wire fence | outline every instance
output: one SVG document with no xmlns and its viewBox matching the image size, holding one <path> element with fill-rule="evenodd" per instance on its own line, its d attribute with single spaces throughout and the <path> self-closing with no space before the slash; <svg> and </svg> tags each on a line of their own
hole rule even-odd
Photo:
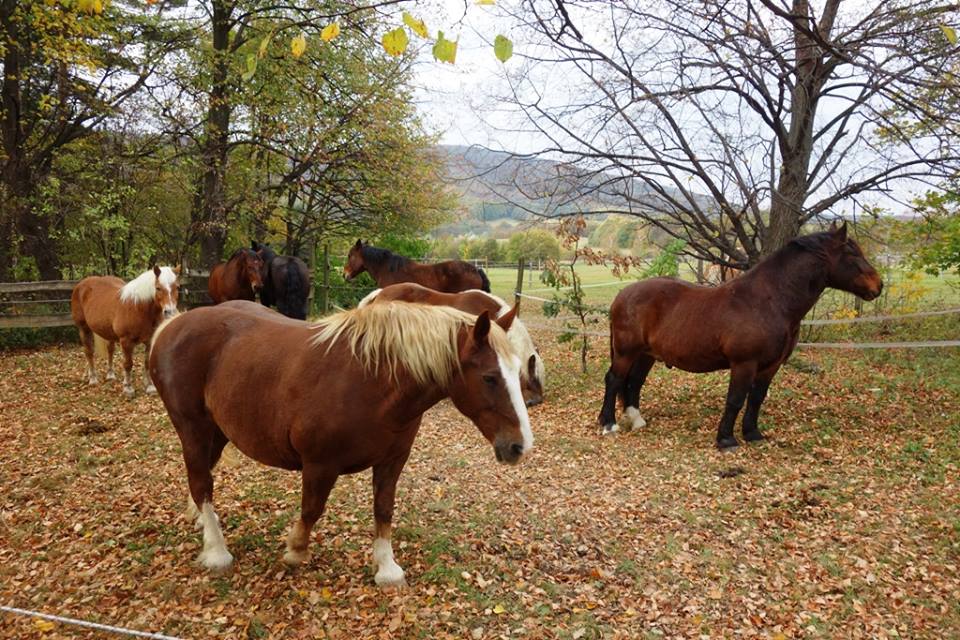
<svg viewBox="0 0 960 640">
<path fill-rule="evenodd" d="M 158 640 L 184 640 L 177 637 L 156 633 L 146 632 L 110 625 L 29 610 L 5 606 L 0 606 L 0 611 L 26 616 L 58 623 L 89 628 L 121 635 Z"/>
</svg>

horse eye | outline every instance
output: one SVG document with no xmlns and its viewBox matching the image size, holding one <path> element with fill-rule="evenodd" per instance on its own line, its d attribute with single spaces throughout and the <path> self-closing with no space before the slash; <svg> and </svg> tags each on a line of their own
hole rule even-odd
<svg viewBox="0 0 960 640">
<path fill-rule="evenodd" d="M 487 375 L 482 376 L 484 383 L 491 387 L 496 387 L 498 384 L 498 380 L 497 376 Z"/>
</svg>

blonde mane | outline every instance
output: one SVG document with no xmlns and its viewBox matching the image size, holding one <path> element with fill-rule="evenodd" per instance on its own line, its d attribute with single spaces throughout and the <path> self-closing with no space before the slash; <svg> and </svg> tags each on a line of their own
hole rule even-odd
<svg viewBox="0 0 960 640">
<path fill-rule="evenodd" d="M 120 291 L 120 302 L 133 302 L 137 303 L 152 300 L 155 294 L 157 279 L 153 269 L 149 269 L 124 285 Z M 159 277 L 160 284 L 169 287 L 177 281 L 177 275 L 170 266 L 160 267 L 161 273 Z"/>
<path fill-rule="evenodd" d="M 377 373 L 384 365 L 395 380 L 400 366 L 419 385 L 435 384 L 445 389 L 455 372 L 459 370 L 458 335 L 461 328 L 474 326 L 475 316 L 454 308 L 396 301 L 335 313 L 313 325 L 317 332 L 310 340 L 312 347 L 327 343 L 327 351 L 340 339 L 348 341 L 350 351 L 366 369 Z M 499 356 L 509 361 L 517 357 L 505 333 L 495 322 L 491 322 L 489 343 Z"/>
</svg>

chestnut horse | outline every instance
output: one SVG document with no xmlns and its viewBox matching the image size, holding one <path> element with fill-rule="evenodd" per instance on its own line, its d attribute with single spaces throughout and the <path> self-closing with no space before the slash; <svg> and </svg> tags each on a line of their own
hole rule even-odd
<svg viewBox="0 0 960 640">
<path fill-rule="evenodd" d="M 520 363 L 506 336 L 514 315 L 510 314 L 492 322 L 487 312 L 475 317 L 455 309 L 398 302 L 371 305 L 329 316 L 314 324 L 288 319 L 257 304 L 241 302 L 195 309 L 177 316 L 158 329 L 150 355 L 150 373 L 181 440 L 189 485 L 188 508 L 203 528 L 203 549 L 198 560 L 210 570 L 223 570 L 232 564 L 213 506 L 213 468 L 228 440 L 249 457 L 269 466 L 302 471 L 302 509 L 288 536 L 284 561 L 293 566 L 305 561 L 311 529 L 324 511 L 326 499 L 339 476 L 373 468 L 375 532 L 373 555 L 378 586 L 403 585 L 404 573 L 393 557 L 391 535 L 396 486 L 425 412 L 447 396 L 493 445 L 498 462 L 515 463 L 532 448 L 533 438 L 518 382 Z"/>
<path fill-rule="evenodd" d="M 244 248 L 238 248 L 225 263 L 220 263 L 211 268 L 208 284 L 208 292 L 215 305 L 228 300 L 236 300 L 240 299 L 253 301 L 263 285 L 263 276 L 264 266 L 263 261 L 258 253 L 250 249 Z"/>
<path fill-rule="evenodd" d="M 846 223 L 824 232 L 799 237 L 739 277 L 717 287 L 696 286 L 673 278 L 654 278 L 635 283 L 622 290 L 611 305 L 611 366 L 605 377 L 606 389 L 599 421 L 605 433 L 616 431 L 615 400 L 620 395 L 626 417 L 635 429 L 646 425 L 638 410 L 639 395 L 647 375 L 656 361 L 687 371 L 699 373 L 727 369 L 731 371 L 725 409 L 719 423 L 716 445 L 722 449 L 738 446 L 732 427 L 746 400 L 742 427 L 744 440 L 755 441 L 763 439 L 757 423 L 759 412 L 773 377 L 795 348 L 801 320 L 827 287 L 849 292 L 869 301 L 879 296 L 883 287 L 880 277 L 864 256 L 858 244 L 847 236 Z"/>
<path fill-rule="evenodd" d="M 135 394 L 131 376 L 134 348 L 138 343 L 148 346 L 155 329 L 161 323 L 161 317 L 171 317 L 177 311 L 179 266 L 175 268 L 155 266 L 126 284 L 114 276 L 92 276 L 82 279 L 73 290 L 71 298 L 71 315 L 79 331 L 88 364 L 87 374 L 89 384 L 97 384 L 98 380 L 94 363 L 94 345 L 95 335 L 107 342 L 107 380 L 115 379 L 113 368 L 114 345 L 119 340 L 124 356 L 124 392 L 129 396 Z M 145 357 L 144 380 L 147 394 L 156 391 L 147 374 Z"/>
<path fill-rule="evenodd" d="M 363 299 L 357 307 L 362 307 L 374 302 L 379 303 L 395 300 L 453 307 L 477 316 L 486 311 L 493 317 L 500 317 L 510 312 L 511 308 L 500 298 L 492 294 L 475 289 L 451 294 L 436 291 L 414 283 L 399 283 L 375 290 Z M 520 370 L 521 387 L 526 405 L 531 407 L 542 403 L 545 375 L 543 362 L 536 350 L 528 331 L 519 318 L 515 317 L 507 335 L 524 365 Z"/>
<path fill-rule="evenodd" d="M 402 282 L 413 282 L 437 291 L 452 293 L 473 289 L 478 289 L 490 293 L 490 283 L 484 271 L 470 263 L 459 260 L 446 261 L 433 264 L 422 264 L 384 249 L 369 246 L 358 239 L 349 251 L 343 277 L 350 281 L 364 271 L 368 271 L 379 287 Z"/>
<path fill-rule="evenodd" d="M 279 256 L 266 245 L 253 240 L 252 247 L 264 263 L 262 278 L 263 286 L 260 292 L 261 303 L 265 306 L 276 306 L 279 312 L 288 317 L 303 320 L 307 318 L 310 287 L 309 270 L 303 260 L 294 256 Z"/>
</svg>

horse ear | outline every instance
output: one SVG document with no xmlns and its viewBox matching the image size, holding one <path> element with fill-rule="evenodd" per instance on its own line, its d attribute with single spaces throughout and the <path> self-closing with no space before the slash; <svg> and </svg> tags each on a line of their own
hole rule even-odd
<svg viewBox="0 0 960 640">
<path fill-rule="evenodd" d="M 260 247 L 259 244 L 256 240 L 252 240 L 251 243 L 251 249 L 255 251 L 259 251 Z"/>
<path fill-rule="evenodd" d="M 479 346 L 486 344 L 490 329 L 490 316 L 488 311 L 484 311 L 477 319 L 474 326 L 473 334 L 473 338 L 476 344 Z"/>
<path fill-rule="evenodd" d="M 505 332 L 509 330 L 517 315 L 518 314 L 519 306 L 515 304 L 508 312 L 497 318 L 496 322 Z"/>
<path fill-rule="evenodd" d="M 155 277 L 159 278 L 161 274 L 161 270 L 159 266 L 155 264 L 153 268 L 153 270 Z"/>
<path fill-rule="evenodd" d="M 847 223 L 845 220 L 842 225 L 834 230 L 834 234 L 837 238 L 839 242 L 844 243 L 847 241 Z"/>
<path fill-rule="evenodd" d="M 356 248 L 358 249 L 362 248 L 363 244 L 361 239 L 358 239 L 355 245 Z"/>
<path fill-rule="evenodd" d="M 180 275 L 181 271 L 181 264 L 177 264 L 173 269 L 174 273 L 178 276 Z"/>
<path fill-rule="evenodd" d="M 528 377 L 532 379 L 536 378 L 536 354 L 531 354 L 528 360 Z"/>
</svg>

